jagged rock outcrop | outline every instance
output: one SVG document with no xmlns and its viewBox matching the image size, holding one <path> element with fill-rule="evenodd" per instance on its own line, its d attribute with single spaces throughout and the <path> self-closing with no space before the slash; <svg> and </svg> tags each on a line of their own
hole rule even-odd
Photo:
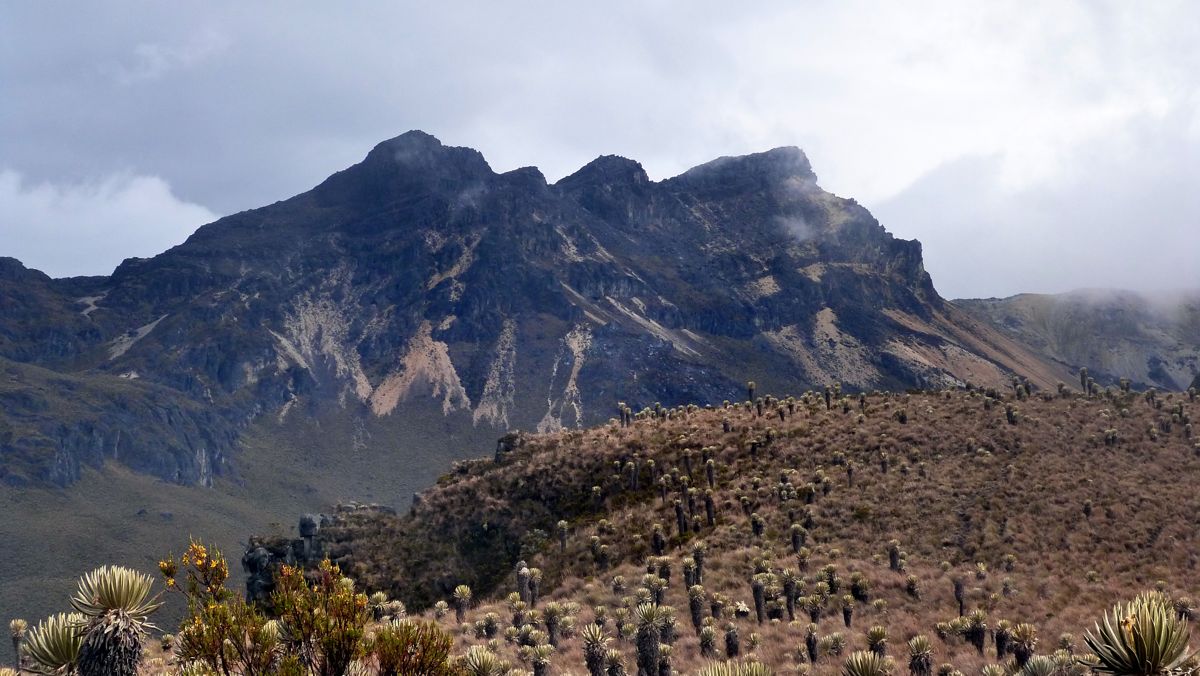
<svg viewBox="0 0 1200 676">
<path fill-rule="evenodd" d="M 376 146 L 361 163 L 335 174 L 309 192 L 203 226 L 183 244 L 151 259 L 128 259 L 108 278 L 53 280 L 9 260 L 0 264 L 0 357 L 71 378 L 87 391 L 91 415 L 55 399 L 4 410 L 3 471 L 11 480 L 67 483 L 78 473 L 58 468 L 113 459 L 172 481 L 201 484 L 216 473 L 237 471 L 232 440 L 249 425 L 288 425 L 291 418 L 334 414 L 356 419 L 400 417 L 412 428 L 446 425 L 549 430 L 607 420 L 620 400 L 634 407 L 740 398 L 748 378 L 777 395 L 838 382 L 847 390 L 1004 383 L 1017 372 L 1044 386 L 1071 376 L 940 298 L 922 264 L 920 243 L 892 237 L 860 204 L 822 191 L 805 155 L 794 147 L 713 161 L 657 183 L 635 161 L 606 155 L 552 185 L 533 167 L 496 174 L 477 151 L 445 146 L 427 133 L 410 132 Z M 162 418 L 152 433 L 112 437 L 147 416 Z M 399 439 L 375 439 L 375 452 L 394 453 Z M 3 395 L 18 400 L 32 385 L 21 380 Z M 89 419 L 106 428 L 76 440 Z M 157 409 L 138 408 L 138 396 L 156 399 Z"/>
<path fill-rule="evenodd" d="M 349 503 L 337 505 L 332 514 L 303 514 L 298 521 L 298 538 L 278 536 L 251 536 L 241 560 L 242 569 L 246 577 L 246 599 L 262 603 L 269 602 L 280 566 L 285 565 L 311 568 L 327 557 L 337 560 L 345 556 L 345 548 L 339 546 L 344 531 L 369 520 L 396 515 L 396 510 L 385 506 Z"/>
</svg>

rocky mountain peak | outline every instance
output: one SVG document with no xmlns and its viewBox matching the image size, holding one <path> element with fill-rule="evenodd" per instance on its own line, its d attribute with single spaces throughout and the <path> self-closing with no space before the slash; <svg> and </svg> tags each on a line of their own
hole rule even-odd
<svg viewBox="0 0 1200 676">
<path fill-rule="evenodd" d="M 617 155 L 603 155 L 588 163 L 574 173 L 560 180 L 556 186 L 569 190 L 586 186 L 603 185 L 625 185 L 630 186 L 643 185 L 650 182 L 647 173 L 639 162 Z"/>
<path fill-rule="evenodd" d="M 0 256 L 0 279 L 11 280 L 19 280 L 34 276 L 46 277 L 39 272 L 28 269 L 22 262 L 14 258 Z"/>
<path fill-rule="evenodd" d="M 737 156 L 725 156 L 697 166 L 669 181 L 678 184 L 685 184 L 696 189 L 717 189 L 731 191 L 752 189 L 756 186 L 777 185 L 791 183 L 816 184 L 817 178 L 805 153 L 797 147 L 786 146 L 759 153 Z"/>
<path fill-rule="evenodd" d="M 537 167 L 529 166 L 527 167 L 522 167 L 503 173 L 499 177 L 510 185 L 528 188 L 539 192 L 547 187 L 547 182 L 543 173 Z"/>
<path fill-rule="evenodd" d="M 419 130 L 412 130 L 376 145 L 367 156 L 363 163 L 394 164 L 406 170 L 432 169 L 447 166 L 455 166 L 466 172 L 484 174 L 492 174 L 491 170 L 482 153 L 474 149 L 463 147 L 447 146 L 434 136 Z"/>
<path fill-rule="evenodd" d="M 417 129 L 377 144 L 360 163 L 331 176 L 314 190 L 315 196 L 324 204 L 343 202 L 362 203 L 366 202 L 383 203 L 414 193 L 460 188 L 464 186 L 484 184 L 492 180 L 496 175 L 480 152 L 470 148 L 443 145 L 436 137 Z"/>
</svg>

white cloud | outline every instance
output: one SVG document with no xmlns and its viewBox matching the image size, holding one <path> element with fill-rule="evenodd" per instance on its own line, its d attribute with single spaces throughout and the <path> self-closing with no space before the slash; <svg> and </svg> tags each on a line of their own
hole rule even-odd
<svg viewBox="0 0 1200 676">
<path fill-rule="evenodd" d="M 1144 5 L 1067 2 L 1032 5 L 1022 2 L 967 3 L 957 2 L 890 3 L 849 2 L 800 7 L 768 13 L 726 26 L 721 33 L 739 80 L 717 104 L 717 111 L 727 110 L 755 144 L 765 145 L 790 136 L 808 139 L 815 168 L 827 186 L 868 203 L 895 195 L 929 170 L 961 156 L 1001 154 L 1003 180 L 1014 187 L 1054 178 L 1063 170 L 1064 155 L 1082 141 L 1115 129 L 1147 113 L 1162 113 L 1183 103 L 1198 88 L 1193 73 L 1200 51 L 1184 39 L 1191 29 L 1181 18 L 1197 11 L 1177 3 Z"/>
<path fill-rule="evenodd" d="M 130 85 L 157 80 L 174 70 L 192 67 L 226 50 L 230 44 L 229 38 L 222 33 L 209 29 L 187 36 L 180 44 L 167 44 L 152 42 L 138 44 L 133 50 L 132 56 L 122 61 L 109 62 L 100 66 L 101 72 L 109 75 L 122 85 Z"/>
<path fill-rule="evenodd" d="M 1195 188 L 1197 162 L 1200 157 L 1200 135 L 1189 130 L 1191 116 L 1184 111 L 1164 118 L 1147 115 L 1061 150 L 1062 171 L 1034 182 L 1013 183 L 1005 178 L 1005 158 L 998 154 L 957 159 L 930 172 L 895 197 L 877 204 L 874 211 L 881 221 L 923 241 L 926 264 L 940 292 L 952 297 L 1004 296 L 1024 292 L 1062 292 L 1080 288 L 1122 288 L 1153 292 L 1200 287 L 1200 270 L 1195 261 L 1200 248 L 1200 193 Z"/>
<path fill-rule="evenodd" d="M 169 185 L 159 177 L 121 174 L 94 181 L 63 185 L 25 182 L 18 172 L 0 169 L 0 255 L 11 256 L 52 276 L 96 275 L 109 274 L 123 258 L 151 256 L 180 243 L 200 225 L 216 220 L 217 215 L 202 206 L 182 201 L 173 194 Z"/>
</svg>

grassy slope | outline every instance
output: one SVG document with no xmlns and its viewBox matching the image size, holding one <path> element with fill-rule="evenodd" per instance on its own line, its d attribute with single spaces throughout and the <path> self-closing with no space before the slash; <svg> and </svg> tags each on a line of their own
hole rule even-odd
<svg viewBox="0 0 1200 676">
<path fill-rule="evenodd" d="M 239 552 L 237 544 L 247 528 L 270 529 L 271 512 L 254 508 L 238 487 L 223 481 L 210 491 L 177 486 L 112 466 L 101 471 L 89 470 L 73 490 L 0 488 L 0 504 L 5 514 L 22 516 L 0 520 L 0 564 L 5 572 L 0 581 L 0 607 L 5 617 L 25 617 L 31 621 L 65 608 L 79 573 L 106 563 L 129 565 L 142 570 L 155 570 L 157 558 L 172 550 L 181 551 L 191 533 L 215 539 L 229 552 Z"/>
<path fill-rule="evenodd" d="M 835 565 L 844 583 L 855 570 L 869 578 L 872 598 L 887 601 L 884 612 L 859 603 L 852 628 L 846 629 L 835 603 L 825 606 L 819 634 L 843 631 L 852 650 L 865 648 L 864 632 L 872 623 L 888 627 L 892 655 L 902 654 L 904 641 L 917 632 L 934 636 L 935 624 L 957 616 L 952 581 L 957 575 L 967 582 L 967 608 L 986 607 L 990 627 L 1001 618 L 1038 625 L 1041 652 L 1052 653 L 1062 632 L 1073 633 L 1081 650 L 1083 631 L 1113 602 L 1163 582 L 1170 593 L 1195 595 L 1198 498 L 1194 490 L 1200 453 L 1178 424 L 1154 441 L 1149 432 L 1181 400 L 1188 417 L 1200 413 L 1200 406 L 1177 394 L 1157 410 L 1138 395 L 1123 401 L 1075 398 L 1019 401 L 1020 424 L 1006 424 L 1003 401 L 987 410 L 980 395 L 953 394 L 871 396 L 863 419 L 815 403 L 784 422 L 740 412 L 699 412 L 676 420 L 639 422 L 631 429 L 602 428 L 537 437 L 505 464 L 482 461 L 467 464 L 426 493 L 415 518 L 365 517 L 358 525 L 333 533 L 345 566 L 373 588 L 387 587 L 410 605 L 431 601 L 430 592 L 467 580 L 489 591 L 467 621 L 495 611 L 507 625 L 509 613 L 501 599 L 516 588 L 511 572 L 513 543 L 534 527 L 553 533 L 558 518 L 572 522 L 566 553 L 551 544 L 529 559 L 546 575 L 544 599 L 579 603 L 579 623 L 592 621 L 594 605 L 607 606 L 610 617 L 632 596 L 645 570 L 652 524 L 660 523 L 673 532 L 673 509 L 650 488 L 647 458 L 668 469 L 682 467 L 683 450 L 715 446 L 717 525 L 682 539 L 703 539 L 709 550 L 705 589 L 752 605 L 749 581 L 755 559 L 767 559 L 775 570 L 800 567 L 788 544 L 789 510 L 802 520 L 803 500 L 781 503 L 775 492 L 782 472 L 793 485 L 804 485 L 823 472 L 831 489 L 812 503 L 811 561 L 802 572 L 811 588 L 816 572 L 827 563 Z M 751 633 L 759 633 L 763 646 L 754 652 L 782 673 L 794 673 L 807 618 L 795 625 L 737 620 L 745 654 Z M 668 552 L 674 575 L 666 597 L 680 617 L 675 670 L 693 674 L 703 662 L 688 617 L 680 566 L 690 544 L 674 538 Z M 935 665 L 950 661 L 967 674 L 989 661 L 960 639 L 935 640 Z M 919 601 L 905 595 L 905 575 L 888 570 L 885 543 L 898 537 L 907 553 L 907 572 L 917 576 L 924 591 Z M 558 673 L 579 672 L 583 664 L 578 638 L 562 644 L 553 659 Z M 642 491 L 621 490 L 612 464 L 633 459 L 641 463 Z M 588 549 L 594 535 L 613 550 L 614 568 L 599 572 Z M 744 495 L 766 522 L 766 536 L 755 538 L 739 502 Z M 764 436 L 770 426 L 778 439 L 753 457 L 746 450 L 749 440 Z M 501 576 L 489 579 L 470 566 L 490 556 Z M 837 673 L 842 660 L 826 657 L 814 673 Z M 608 584 L 617 573 L 629 580 L 629 590 L 614 594 Z M 603 508 L 588 500 L 593 484 L 605 487 Z M 839 452 L 856 467 L 853 487 L 837 457 Z M 1117 429 L 1120 441 L 1111 448 L 1102 442 L 1106 430 Z M 494 647 L 515 663 L 516 651 L 502 640 Z M 696 461 L 691 484 L 704 488 L 704 473 Z M 633 642 L 614 642 L 632 665 Z M 1007 554 L 1017 556 L 1013 571 L 1003 570 Z M 483 641 L 462 635 L 459 649 Z M 736 428 L 726 435 L 720 425 L 726 416 Z M 500 534 L 481 538 L 482 523 Z M 908 413 L 907 425 L 895 420 L 900 408 Z M 480 541 L 493 549 L 470 551 Z M 974 575 L 978 562 L 989 572 Z M 601 531 L 601 516 L 612 526 Z"/>
<path fill-rule="evenodd" d="M 32 621 L 64 608 L 79 574 L 104 563 L 120 563 L 151 571 L 162 554 L 182 551 L 191 535 L 216 544 L 229 555 L 234 579 L 241 580 L 238 564 L 246 537 L 258 533 L 294 534 L 298 517 L 305 512 L 327 510 L 331 504 L 352 499 L 406 508 L 414 491 L 429 484 L 455 459 L 490 452 L 496 433 L 488 428 L 474 428 L 463 413 L 446 419 L 432 402 L 427 412 L 419 404 L 412 419 L 358 417 L 342 411 L 318 420 L 293 411 L 283 425 L 267 419 L 251 430 L 236 463 L 240 473 L 236 479 L 218 479 L 214 489 L 183 487 L 131 472 L 109 462 L 102 470 L 88 470 L 71 490 L 0 487 L 0 587 L 0 617 L 24 617 Z M 173 625 L 170 611 L 159 620 L 164 627 Z M 399 428 L 415 421 L 415 430 L 400 434 Z"/>
</svg>

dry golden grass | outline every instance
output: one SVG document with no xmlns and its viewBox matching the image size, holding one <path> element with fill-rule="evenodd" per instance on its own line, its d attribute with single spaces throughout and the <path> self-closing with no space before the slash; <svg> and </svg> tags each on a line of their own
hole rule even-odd
<svg viewBox="0 0 1200 676">
<path fill-rule="evenodd" d="M 813 395 L 783 420 L 742 408 L 693 411 L 586 430 L 536 436 L 504 460 L 464 462 L 425 494 L 411 515 L 399 517 L 368 513 L 333 530 L 331 551 L 343 568 L 371 589 L 383 589 L 416 609 L 449 598 L 455 584 L 470 583 L 478 601 L 465 617 L 468 625 L 494 612 L 502 619 L 493 649 L 516 667 L 530 670 L 504 635 L 512 614 L 503 598 L 517 589 L 513 565 L 519 556 L 544 573 L 539 610 L 549 601 L 578 604 L 577 627 L 593 620 L 593 607 L 606 607 L 608 635 L 615 635 L 613 617 L 641 584 L 655 523 L 664 527 L 672 573 L 664 602 L 676 610 L 678 625 L 672 665 L 679 674 L 696 673 L 706 664 L 690 621 L 681 565 L 697 541 L 707 546 L 703 589 L 730 599 L 717 628 L 718 653 L 735 603 L 753 604 L 750 582 L 756 561 L 767 560 L 772 570 L 796 569 L 810 590 L 823 565 L 835 565 L 843 587 L 826 605 L 818 624 L 821 637 L 839 631 L 848 639 L 843 657 L 825 656 L 806 668 L 800 655 L 809 618 L 798 608 L 796 622 L 735 619 L 743 650 L 779 673 L 839 673 L 845 654 L 866 648 L 865 631 L 878 623 L 889 630 L 888 653 L 907 671 L 907 639 L 921 632 L 934 640 L 934 666 L 950 663 L 967 675 L 996 660 L 990 636 L 985 656 L 961 638 L 938 639 L 934 626 L 958 616 L 953 579 L 965 581 L 965 609 L 985 608 L 989 631 L 999 619 L 1036 624 L 1040 637 L 1039 652 L 1052 653 L 1062 633 L 1072 633 L 1077 650 L 1084 651 L 1083 634 L 1110 604 L 1158 585 L 1176 597 L 1194 595 L 1199 499 L 1193 485 L 1200 468 L 1200 446 L 1186 436 L 1175 407 L 1189 420 L 1199 406 L 1184 395 L 1160 395 L 1157 407 L 1141 395 L 1004 399 L 987 406 L 982 392 L 954 392 L 868 396 L 862 413 L 856 398 L 847 413 Z M 700 491 L 696 513 L 704 517 L 704 448 L 712 449 L 716 525 L 677 535 L 673 500 L 684 495 L 675 480 L 665 503 L 651 474 L 685 475 Z M 552 659 L 554 674 L 586 674 L 580 638 L 564 638 Z M 870 602 L 856 602 L 852 626 L 844 626 L 839 601 L 855 571 L 870 581 Z M 828 494 L 819 486 L 812 501 L 780 499 L 779 483 L 784 474 L 796 489 L 825 476 Z M 791 552 L 790 525 L 809 518 L 807 567 Z M 457 635 L 458 651 L 489 642 L 455 626 L 453 610 L 440 621 Z M 889 570 L 887 547 L 896 538 L 906 553 L 904 572 Z M 600 571 L 591 552 L 593 535 L 610 548 L 612 566 Z M 631 638 L 612 642 L 636 673 L 634 644 Z M 766 524 L 762 537 L 753 535 L 743 498 Z M 568 545 L 560 553 L 555 523 L 569 521 Z M 905 591 L 906 576 L 916 575 L 923 593 L 915 600 Z M 630 490 L 626 462 L 637 463 L 639 489 Z M 1017 425 L 1006 422 L 1005 405 L 1019 408 Z M 628 588 L 615 594 L 610 583 L 619 574 Z M 1104 443 L 1110 429 L 1118 434 L 1115 444 Z"/>
</svg>

